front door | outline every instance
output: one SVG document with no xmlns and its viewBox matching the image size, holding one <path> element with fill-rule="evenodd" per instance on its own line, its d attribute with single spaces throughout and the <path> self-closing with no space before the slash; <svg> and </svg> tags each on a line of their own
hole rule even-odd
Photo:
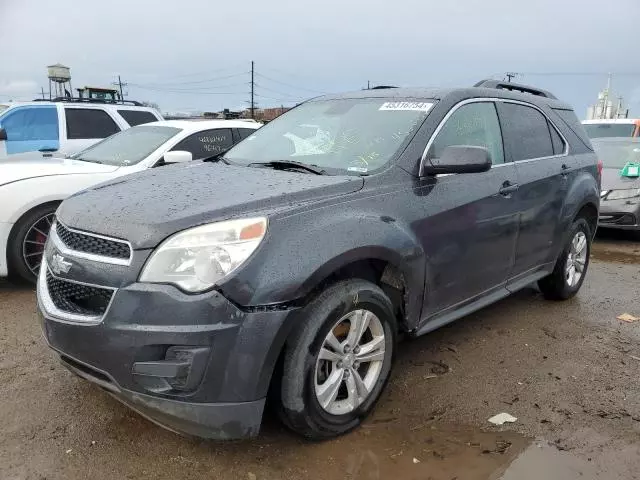
<svg viewBox="0 0 640 480">
<path fill-rule="evenodd" d="M 513 265 L 518 226 L 518 207 L 513 197 L 518 187 L 517 171 L 512 163 L 505 163 L 502 135 L 494 102 L 479 99 L 462 105 L 453 111 L 433 140 L 428 152 L 428 158 L 437 158 L 446 147 L 454 145 L 473 145 L 488 148 L 493 165 L 488 172 L 468 174 L 440 175 L 433 179 L 423 198 L 416 199 L 425 203 L 426 217 L 414 230 L 422 242 L 427 258 L 423 319 L 492 291 L 503 289 Z"/>
<path fill-rule="evenodd" d="M 0 125 L 6 132 L 7 139 L 4 143 L 7 156 L 15 154 L 45 149 L 55 151 L 59 149 L 59 124 L 56 106 L 47 105 L 28 105 L 11 109 L 4 113 L 0 121 Z"/>
<path fill-rule="evenodd" d="M 505 101 L 497 103 L 505 142 L 505 152 L 507 159 L 514 163 L 518 176 L 520 186 L 514 197 L 520 206 L 520 222 L 514 267 L 511 277 L 513 282 L 526 281 L 530 275 L 536 275 L 542 266 L 554 261 L 554 244 L 567 191 L 568 179 L 573 166 L 566 155 L 566 143 L 556 129 L 541 111 L 531 106 Z"/>
</svg>

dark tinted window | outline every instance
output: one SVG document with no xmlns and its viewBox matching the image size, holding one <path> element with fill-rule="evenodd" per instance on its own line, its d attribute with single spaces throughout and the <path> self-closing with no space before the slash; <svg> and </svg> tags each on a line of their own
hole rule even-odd
<svg viewBox="0 0 640 480">
<path fill-rule="evenodd" d="M 565 143 L 564 141 L 554 126 L 549 123 L 549 129 L 551 133 L 552 142 L 553 146 L 553 151 L 555 155 L 561 155 L 565 150 Z"/>
<path fill-rule="evenodd" d="M 492 164 L 499 164 L 504 163 L 503 145 L 500 127 L 494 103 L 490 102 L 478 102 L 465 105 L 456 110 L 448 119 L 436 137 L 429 152 L 430 158 L 439 158 L 446 147 L 461 145 L 481 146 L 487 148 L 491 156 Z"/>
<path fill-rule="evenodd" d="M 104 110 L 92 109 L 83 109 L 65 108 L 67 132 L 67 139 L 88 139 L 105 138 L 120 131 L 120 129 L 110 116 Z"/>
<path fill-rule="evenodd" d="M 505 141 L 510 147 L 513 161 L 517 161 L 550 156 L 554 154 L 548 123 L 545 116 L 536 109 L 524 105 L 509 103 L 500 103 L 502 125 Z"/>
<path fill-rule="evenodd" d="M 194 159 L 202 159 L 220 152 L 232 146 L 233 144 L 231 129 L 215 129 L 199 132 L 191 135 L 179 142 L 176 146 L 171 149 L 173 151 L 187 151 L 192 153 Z"/>
<path fill-rule="evenodd" d="M 147 111 L 131 110 L 118 110 L 118 112 L 126 121 L 131 127 L 142 124 L 153 122 L 158 120 L 152 113 Z"/>
<path fill-rule="evenodd" d="M 57 108 L 53 106 L 33 107 L 22 107 L 8 112 L 0 121 L 2 127 L 6 132 L 8 141 L 24 141 L 59 140 Z"/>
<path fill-rule="evenodd" d="M 241 140 L 249 136 L 256 131 L 254 129 L 250 129 L 238 128 L 237 130 L 239 134 L 239 136 Z"/>
<path fill-rule="evenodd" d="M 570 110 L 558 109 L 552 109 L 571 130 L 589 150 L 592 150 L 590 141 L 582 125 L 578 119 L 574 111 Z M 577 146 L 570 138 L 570 142 L 572 146 L 572 151 L 574 151 Z"/>
</svg>

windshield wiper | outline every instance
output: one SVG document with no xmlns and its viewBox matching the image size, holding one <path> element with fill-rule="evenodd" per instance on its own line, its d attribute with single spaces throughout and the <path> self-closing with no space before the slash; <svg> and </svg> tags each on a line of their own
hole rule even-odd
<svg viewBox="0 0 640 480">
<path fill-rule="evenodd" d="M 275 160 L 277 161 L 263 162 L 255 162 L 247 164 L 249 167 L 253 166 L 257 166 L 278 169 L 296 168 L 305 170 L 318 175 L 325 175 L 327 174 L 325 170 L 315 165 L 306 164 L 306 163 L 289 160 Z"/>
<path fill-rule="evenodd" d="M 226 153 L 232 148 L 230 147 L 229 147 L 209 157 L 202 159 L 203 162 L 211 162 L 216 163 L 214 162 L 222 161 L 226 164 L 231 164 L 222 156 Z"/>
</svg>

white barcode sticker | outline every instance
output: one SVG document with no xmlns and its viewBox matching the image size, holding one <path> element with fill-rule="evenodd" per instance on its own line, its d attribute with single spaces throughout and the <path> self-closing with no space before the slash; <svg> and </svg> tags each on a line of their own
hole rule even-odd
<svg viewBox="0 0 640 480">
<path fill-rule="evenodd" d="M 434 103 L 422 102 L 384 102 L 379 108 L 380 111 L 419 111 L 428 112 L 432 107 Z"/>
</svg>

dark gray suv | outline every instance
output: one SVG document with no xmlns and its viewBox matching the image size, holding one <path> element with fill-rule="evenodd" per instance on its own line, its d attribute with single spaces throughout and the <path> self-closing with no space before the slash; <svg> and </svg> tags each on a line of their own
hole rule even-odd
<svg viewBox="0 0 640 480">
<path fill-rule="evenodd" d="M 224 154 L 206 160 L 143 172 L 86 190 L 61 203 L 39 276 L 38 301 L 46 340 L 70 370 L 101 387 L 138 412 L 171 430 L 203 437 L 226 439 L 257 435 L 268 396 L 288 427 L 310 438 L 329 438 L 356 428 L 375 405 L 389 377 L 399 335 L 420 336 L 536 282 L 550 299 L 568 299 L 579 290 L 587 272 L 590 248 L 598 218 L 601 167 L 572 109 L 549 93 L 526 86 L 485 81 L 472 88 L 444 90 L 386 88 L 317 98 L 303 103 L 262 128 Z"/>
</svg>

